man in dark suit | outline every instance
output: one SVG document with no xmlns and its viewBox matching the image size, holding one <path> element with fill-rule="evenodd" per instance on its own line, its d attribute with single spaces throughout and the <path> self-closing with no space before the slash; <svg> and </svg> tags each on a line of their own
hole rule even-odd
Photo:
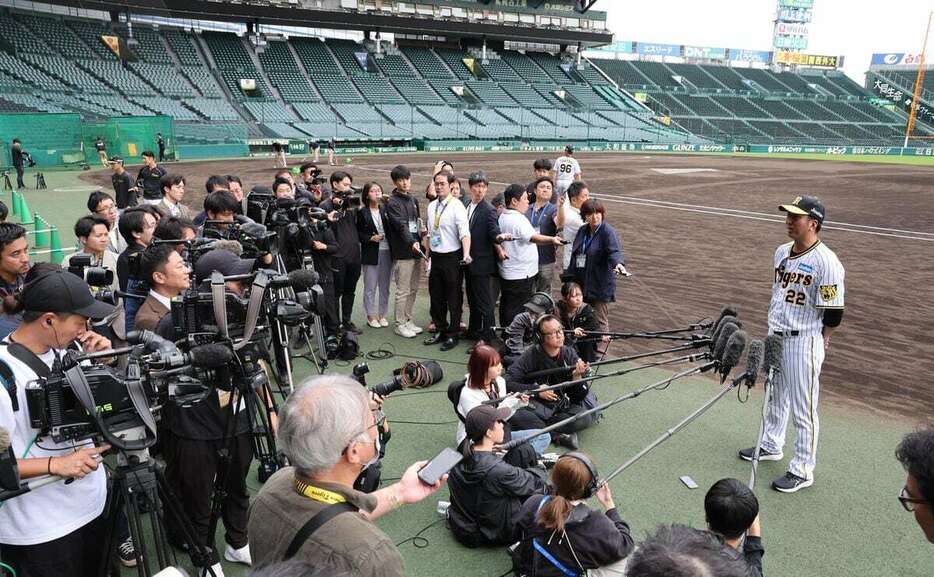
<svg viewBox="0 0 934 577">
<path fill-rule="evenodd" d="M 159 323 L 170 311 L 172 299 L 190 286 L 190 271 L 178 252 L 169 243 L 149 246 L 142 254 L 140 263 L 141 275 L 147 282 L 150 288 L 147 298 L 142 304 L 136 314 L 134 326 L 136 330 L 155 330 Z"/>
<path fill-rule="evenodd" d="M 467 208 L 470 235 L 472 239 L 470 253 L 472 259 L 466 277 L 466 290 L 470 313 L 467 337 L 489 343 L 493 340 L 494 305 L 491 281 L 497 270 L 497 259 L 501 248 L 497 242 L 497 238 L 500 234 L 496 210 L 485 198 L 488 188 L 488 178 L 482 171 L 470 174 L 468 179 L 471 201 Z"/>
</svg>

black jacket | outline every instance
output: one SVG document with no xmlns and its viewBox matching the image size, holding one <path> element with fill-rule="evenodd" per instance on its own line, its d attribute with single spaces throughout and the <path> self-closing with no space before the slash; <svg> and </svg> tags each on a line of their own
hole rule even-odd
<svg viewBox="0 0 934 577">
<path fill-rule="evenodd" d="M 496 237 L 500 234 L 496 210 L 488 201 L 484 200 L 470 213 L 469 222 L 469 230 L 471 238 L 471 247 L 470 254 L 472 261 L 469 267 L 469 273 L 473 275 L 493 275 L 497 269 L 497 261 L 494 246 Z"/>
<path fill-rule="evenodd" d="M 411 247 L 413 243 L 419 242 L 420 236 L 417 230 L 417 225 L 419 217 L 419 207 L 417 199 L 408 194 L 403 194 L 394 188 L 386 207 L 386 214 L 389 224 L 386 233 L 393 260 L 405 260 L 418 258 L 417 254 L 412 251 Z M 412 233 L 410 226 L 416 226 L 416 233 Z"/>
<path fill-rule="evenodd" d="M 574 348 L 567 345 L 563 346 L 556 358 L 548 357 L 540 343 L 527 348 L 517 360 L 510 365 L 506 375 L 507 392 L 525 392 L 535 388 L 539 385 L 552 385 L 567 381 L 572 379 L 573 370 L 579 358 Z M 575 403 L 581 402 L 586 396 L 589 389 L 586 384 L 575 386 L 558 390 L 564 392 Z M 527 378 L 528 374 L 542 370 L 556 368 L 561 366 L 568 367 L 568 371 L 537 378 Z"/>
<path fill-rule="evenodd" d="M 521 469 L 508 464 L 499 457 L 489 452 L 478 452 L 465 459 L 451 470 L 448 481 L 451 503 L 448 514 L 451 529 L 458 542 L 470 547 L 498 544 L 502 545 L 511 544 L 513 540 L 515 518 L 523 502 L 534 494 L 543 492 L 546 485 L 543 472 L 538 469 Z"/>
<path fill-rule="evenodd" d="M 357 230 L 356 219 L 357 221 L 356 210 L 349 209 L 338 212 L 338 220 L 331 223 L 331 227 L 338 244 L 338 249 L 335 256 L 342 261 L 348 263 L 361 263 L 360 240 Z M 333 199 L 322 201 L 319 207 L 328 213 L 336 209 Z"/>
<path fill-rule="evenodd" d="M 153 200 L 161 199 L 163 195 L 161 190 L 160 181 L 162 177 L 167 174 L 166 170 L 157 164 L 155 167 L 151 168 L 147 166 L 143 166 L 140 170 L 137 177 L 137 185 L 142 184 L 142 193 L 144 199 Z"/>
<path fill-rule="evenodd" d="M 522 574 L 531 577 L 564 577 L 563 573 L 533 547 L 533 538 L 563 565 L 570 570 L 580 573 L 584 570 L 594 569 L 620 561 L 633 551 L 634 545 L 628 524 L 620 518 L 618 511 L 614 508 L 604 514 L 593 510 L 584 504 L 577 505 L 572 511 L 565 523 L 565 532 L 561 534 L 539 525 L 536 519 L 543 496 L 535 496 L 524 503 L 517 519 L 514 540 L 520 542 L 519 555 Z"/>
<path fill-rule="evenodd" d="M 369 239 L 378 233 L 374 222 L 372 213 L 369 208 L 363 207 L 357 211 L 357 217 L 356 224 L 361 246 L 361 264 L 366 265 L 377 265 L 379 257 L 379 242 L 374 242 Z M 382 223 L 382 227 L 385 232 L 389 229 L 389 223 L 386 213 L 385 207 L 379 206 L 379 212 Z"/>
<path fill-rule="evenodd" d="M 588 332 L 600 330 L 594 309 L 585 302 L 573 317 L 567 311 L 564 301 L 558 301 L 556 308 L 556 312 L 559 316 L 562 324 L 566 330 L 573 330 L 577 328 L 581 328 Z M 566 334 L 566 343 L 572 344 L 576 349 L 580 357 L 589 363 L 595 361 L 597 357 L 596 352 L 596 337 L 589 337 L 579 343 L 573 334 Z"/>
<path fill-rule="evenodd" d="M 747 569 L 746 573 L 747 577 L 762 577 L 762 558 L 764 555 L 764 548 L 762 544 L 761 537 L 747 536 L 744 541 L 743 547 L 743 551 L 741 552 L 726 544 L 721 536 L 717 534 L 713 534 L 721 543 L 723 548 L 722 550 L 725 555 L 732 559 L 744 559 L 746 563 Z"/>
<path fill-rule="evenodd" d="M 24 159 L 23 152 L 21 148 L 11 147 L 11 157 L 12 163 L 14 167 L 22 169 L 24 166 Z"/>
</svg>

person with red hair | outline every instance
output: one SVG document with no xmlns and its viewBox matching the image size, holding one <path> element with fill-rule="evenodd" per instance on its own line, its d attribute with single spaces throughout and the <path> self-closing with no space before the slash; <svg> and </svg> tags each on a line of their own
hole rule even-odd
<svg viewBox="0 0 934 577">
<path fill-rule="evenodd" d="M 502 400 L 497 406 L 510 410 L 510 415 L 507 421 L 519 411 L 527 410 L 528 394 L 506 394 L 506 384 L 502 376 L 503 368 L 500 354 L 490 345 L 480 345 L 475 347 L 468 360 L 468 373 L 465 377 L 465 383 L 461 391 L 456 410 L 459 420 L 456 439 L 459 446 L 466 438 L 465 419 L 470 410 L 488 400 Z M 543 454 L 548 446 L 550 438 L 548 434 L 536 435 L 539 429 L 517 430 L 507 424 L 508 431 L 507 436 L 515 439 L 533 437 L 530 442 L 537 455 Z"/>
</svg>

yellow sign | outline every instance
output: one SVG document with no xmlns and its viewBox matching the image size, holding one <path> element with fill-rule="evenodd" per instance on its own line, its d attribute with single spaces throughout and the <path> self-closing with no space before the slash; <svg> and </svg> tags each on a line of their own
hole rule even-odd
<svg viewBox="0 0 934 577">
<path fill-rule="evenodd" d="M 120 47 L 119 37 L 111 35 L 102 35 L 101 38 L 102 40 L 113 53 L 119 58 L 121 58 L 121 54 Z"/>
<path fill-rule="evenodd" d="M 644 92 L 635 92 L 634 95 L 635 100 L 642 103 L 646 103 L 648 100 L 648 94 Z"/>
<path fill-rule="evenodd" d="M 811 67 L 830 68 L 837 68 L 839 63 L 839 56 L 817 55 L 786 51 L 776 51 L 774 60 L 778 63 L 792 65 Z"/>
<path fill-rule="evenodd" d="M 654 119 L 659 122 L 667 126 L 671 126 L 671 117 L 667 116 L 655 116 Z"/>
</svg>

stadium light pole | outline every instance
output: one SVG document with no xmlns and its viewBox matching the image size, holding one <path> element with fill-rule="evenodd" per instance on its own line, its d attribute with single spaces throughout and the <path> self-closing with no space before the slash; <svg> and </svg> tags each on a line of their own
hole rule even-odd
<svg viewBox="0 0 934 577">
<path fill-rule="evenodd" d="M 903 148 L 907 148 L 909 139 L 914 126 L 925 73 L 924 68 L 926 56 L 926 51 L 928 39 L 932 21 L 934 17 L 934 11 L 930 11 L 926 28 L 918 65 L 918 69 L 916 79 L 910 111 L 903 146 Z"/>
</svg>

